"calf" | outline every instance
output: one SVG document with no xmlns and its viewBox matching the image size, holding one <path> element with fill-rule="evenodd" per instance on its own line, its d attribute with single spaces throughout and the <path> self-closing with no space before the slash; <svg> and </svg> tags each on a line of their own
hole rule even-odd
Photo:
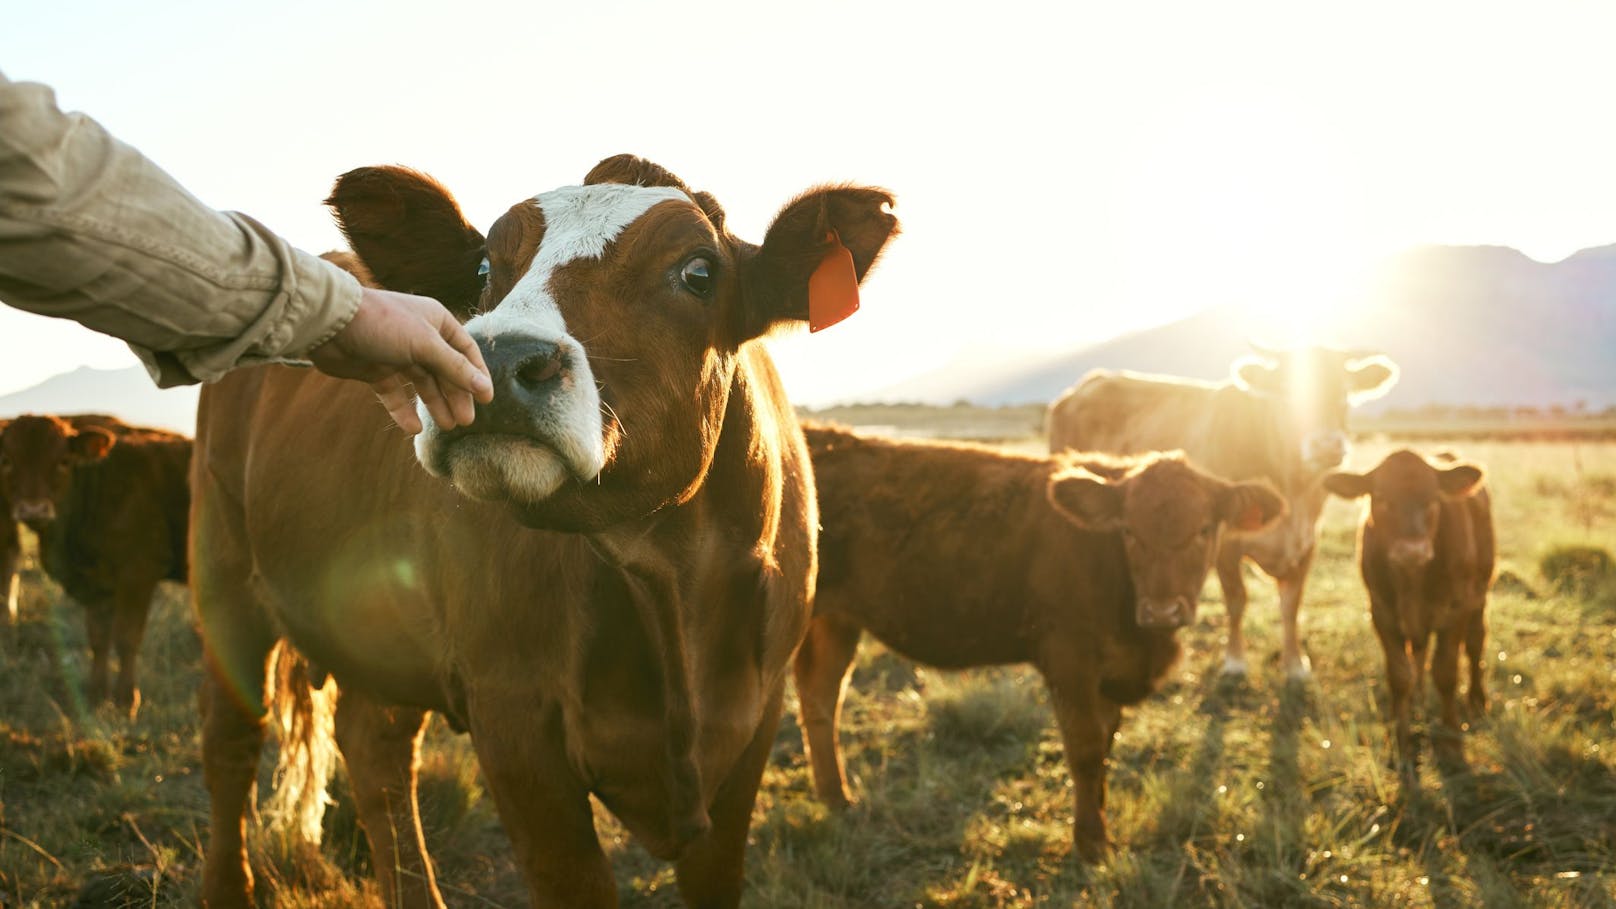
<svg viewBox="0 0 1616 909">
<path fill-rule="evenodd" d="M 1358 551 L 1361 573 L 1369 595 L 1372 622 L 1385 655 L 1392 718 L 1400 761 L 1406 780 L 1411 780 L 1416 755 L 1410 732 L 1411 701 L 1422 688 L 1431 635 L 1437 640 L 1430 670 L 1442 702 L 1443 735 L 1433 739 L 1440 756 L 1463 759 L 1456 699 L 1459 646 L 1464 645 L 1469 669 L 1468 700 L 1476 715 L 1486 708 L 1483 668 L 1486 630 L 1485 607 L 1495 563 L 1495 542 L 1489 498 L 1481 468 L 1444 454 L 1434 463 L 1411 450 L 1394 451 L 1369 473 L 1334 472 L 1323 481 L 1330 493 L 1347 498 L 1370 497 L 1360 525 Z"/>
<path fill-rule="evenodd" d="M 1235 537 L 1222 546 L 1216 566 L 1229 618 L 1224 673 L 1240 676 L 1248 671 L 1242 623 L 1248 598 L 1241 565 L 1248 557 L 1277 582 L 1282 630 L 1282 665 L 1291 679 L 1303 679 L 1311 672 L 1300 639 L 1299 610 L 1314 553 L 1317 527 L 1327 495 L 1319 484 L 1325 473 L 1341 464 L 1347 450 L 1346 421 L 1349 407 L 1386 393 L 1397 380 L 1397 368 L 1383 356 L 1318 348 L 1267 352 L 1235 361 L 1230 381 L 1214 384 L 1173 377 L 1094 370 L 1052 404 L 1047 418 L 1051 452 L 1066 449 L 1126 452 L 1179 449 L 1210 472 L 1237 480 L 1265 478 L 1287 498 L 1288 516 L 1265 533 Z"/>
<path fill-rule="evenodd" d="M 778 726 L 787 664 L 809 622 L 817 521 L 807 448 L 760 335 L 816 313 L 826 281 L 844 302 L 897 228 L 885 191 L 844 185 L 810 190 L 783 209 L 758 247 L 730 234 L 718 203 L 654 164 L 624 155 L 600 163 L 584 180 L 516 203 L 482 238 L 439 184 L 404 168 L 365 168 L 340 178 L 330 200 L 366 272 L 383 287 L 432 294 L 464 317 L 490 367 L 497 394 L 469 426 L 443 431 L 425 413 L 413 456 L 364 387 L 282 367 L 238 371 L 202 390 L 195 469 L 194 589 L 208 655 L 202 752 L 213 817 L 202 892 L 208 907 L 251 905 L 251 882 L 242 835 L 263 735 L 266 656 L 283 635 L 342 687 L 334 738 L 344 757 L 388 904 L 441 906 L 415 808 L 415 766 L 426 710 L 469 733 L 535 907 L 615 907 L 614 878 L 593 826 L 596 798 L 655 856 L 676 862 L 678 889 L 691 905 L 732 908 L 740 900 L 744 854 L 755 794 Z"/>
<path fill-rule="evenodd" d="M 861 633 L 867 630 L 896 652 L 930 665 L 950 669 L 1029 662 L 1038 668 L 1050 690 L 1076 788 L 1074 834 L 1078 853 L 1092 860 L 1107 846 L 1103 814 L 1105 762 L 1124 707 L 1141 701 L 1153 691 L 1180 654 L 1175 632 L 1195 619 L 1196 602 L 1224 529 L 1255 533 L 1281 517 L 1284 502 L 1266 483 L 1228 483 L 1195 469 L 1176 453 L 1107 461 L 1093 456 L 1032 457 L 952 444 L 889 441 L 813 425 L 806 430 L 821 503 L 821 562 L 812 624 L 794 664 L 803 727 L 818 797 L 835 807 L 849 803 L 836 739 L 840 702 Z"/>
<path fill-rule="evenodd" d="M 140 705 L 135 669 L 152 596 L 160 580 L 185 581 L 190 439 L 162 430 L 129 427 L 109 417 L 86 415 L 76 417 L 24 416 L 13 419 L 0 434 L 0 493 L 11 503 L 10 516 L 38 534 L 41 566 L 85 611 L 92 658 L 88 696 L 96 704 L 110 697 L 133 716 Z M 109 649 L 115 649 L 120 663 L 116 684 L 109 687 Z"/>
</svg>

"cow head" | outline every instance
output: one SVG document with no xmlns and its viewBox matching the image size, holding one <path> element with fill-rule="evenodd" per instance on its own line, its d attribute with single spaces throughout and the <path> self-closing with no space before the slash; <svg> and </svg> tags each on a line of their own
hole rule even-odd
<svg viewBox="0 0 1616 909">
<path fill-rule="evenodd" d="M 1233 379 L 1249 392 L 1280 401 L 1284 415 L 1283 433 L 1304 466 L 1312 472 L 1329 470 L 1343 463 L 1348 449 L 1347 412 L 1350 407 L 1384 395 L 1396 382 L 1399 370 L 1391 360 L 1382 355 L 1315 347 L 1284 351 L 1259 350 L 1260 356 L 1242 358 L 1233 364 Z"/>
<path fill-rule="evenodd" d="M 602 161 L 579 185 L 555 189 L 517 203 L 494 223 L 484 243 L 442 187 L 416 172 L 390 167 L 360 169 L 340 177 L 329 201 L 362 263 L 383 287 L 434 294 L 464 317 L 490 368 L 496 395 L 470 425 L 443 432 L 424 410 L 415 453 L 424 467 L 473 497 L 507 502 L 530 525 L 578 530 L 598 528 L 688 499 L 705 479 L 726 413 L 743 345 L 776 326 L 808 319 L 809 280 L 840 243 L 852 254 L 852 281 L 862 280 L 898 227 L 885 190 L 845 185 L 811 189 L 783 208 L 759 246 L 737 239 L 726 229 L 724 211 L 710 195 L 690 191 L 673 173 L 626 154 Z"/>
<path fill-rule="evenodd" d="M 1222 530 L 1252 534 L 1268 528 L 1285 513 L 1285 500 L 1266 482 L 1229 483 L 1198 470 L 1177 453 L 1148 455 L 1131 461 L 1099 460 L 1087 455 L 1072 456 L 1049 480 L 1048 497 L 1057 510 L 1083 528 L 1121 534 L 1136 598 L 1136 622 L 1146 629 L 1172 629 L 1193 623 L 1199 594 L 1215 557 Z"/>
<path fill-rule="evenodd" d="M 87 427 L 76 430 L 68 423 L 52 416 L 21 416 L 9 422 L 0 433 L 0 497 L 12 502 L 11 517 L 38 532 L 54 521 L 70 490 L 74 467 L 103 459 L 116 442 L 113 433 L 97 427 Z"/>
<path fill-rule="evenodd" d="M 1366 523 L 1377 530 L 1386 544 L 1386 555 L 1394 570 L 1414 573 L 1433 561 L 1443 499 L 1460 499 L 1472 495 L 1482 487 L 1485 474 L 1479 466 L 1450 460 L 1435 466 L 1417 453 L 1404 449 L 1392 453 L 1371 471 L 1364 473 L 1335 472 L 1325 478 L 1324 485 L 1331 493 L 1346 498 L 1370 497 Z"/>
</svg>

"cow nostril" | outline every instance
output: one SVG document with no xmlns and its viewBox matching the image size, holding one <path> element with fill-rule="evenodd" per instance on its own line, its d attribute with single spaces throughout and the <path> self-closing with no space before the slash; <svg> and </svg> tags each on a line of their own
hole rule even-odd
<svg viewBox="0 0 1616 909">
<path fill-rule="evenodd" d="M 559 349 L 554 349 L 549 352 L 531 356 L 518 365 L 515 371 L 516 381 L 525 388 L 532 390 L 553 380 L 561 373 L 563 365 Z"/>
</svg>

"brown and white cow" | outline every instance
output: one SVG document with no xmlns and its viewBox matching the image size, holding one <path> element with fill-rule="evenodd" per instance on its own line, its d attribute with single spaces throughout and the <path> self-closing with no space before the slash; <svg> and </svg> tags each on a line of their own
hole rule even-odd
<svg viewBox="0 0 1616 909">
<path fill-rule="evenodd" d="M 1051 452 L 1067 449 L 1124 452 L 1178 449 L 1213 474 L 1237 480 L 1263 478 L 1275 485 L 1288 501 L 1288 516 L 1266 533 L 1229 540 L 1221 549 L 1216 567 L 1230 618 L 1224 672 L 1243 676 L 1248 670 L 1242 626 L 1247 599 L 1241 564 L 1248 557 L 1277 582 L 1283 633 L 1282 664 L 1290 679 L 1306 678 L 1311 668 L 1300 643 L 1298 614 L 1326 495 L 1320 483 L 1324 474 L 1342 463 L 1348 449 L 1346 422 L 1349 407 L 1385 393 L 1396 382 L 1397 368 L 1387 358 L 1317 347 L 1238 359 L 1230 382 L 1208 383 L 1172 377 L 1095 370 L 1050 405 L 1047 423 Z"/>
<path fill-rule="evenodd" d="M 1433 635 L 1436 644 L 1430 670 L 1442 703 L 1443 735 L 1433 738 L 1439 754 L 1457 759 L 1462 756 L 1456 697 L 1459 646 L 1465 647 L 1469 671 L 1468 702 L 1478 716 L 1486 707 L 1483 667 L 1486 630 L 1485 606 L 1495 564 L 1495 536 L 1482 468 L 1442 454 L 1435 463 L 1407 449 L 1390 453 L 1375 469 L 1363 474 L 1340 472 L 1325 477 L 1324 484 L 1331 493 L 1347 498 L 1369 497 L 1360 526 L 1358 548 L 1361 574 L 1369 594 L 1371 617 L 1386 658 L 1390 711 L 1405 779 L 1411 778 L 1416 756 L 1410 730 L 1411 703 L 1422 691 L 1428 649 Z"/>
<path fill-rule="evenodd" d="M 691 906 L 736 906 L 753 800 L 778 725 L 786 667 L 809 621 L 817 520 L 810 465 L 798 425 L 759 335 L 810 315 L 809 279 L 845 245 L 848 283 L 861 279 L 897 228 L 885 190 L 844 185 L 812 189 L 784 207 L 759 247 L 733 237 L 716 202 L 652 163 L 622 155 L 600 163 L 584 181 L 520 201 L 494 223 L 486 240 L 486 287 L 478 288 L 485 243 L 441 186 L 412 170 L 368 167 L 340 178 L 329 201 L 370 276 L 385 287 L 433 294 L 464 315 L 492 370 L 497 394 L 468 427 L 443 432 L 428 419 L 412 456 L 365 389 L 304 370 L 269 368 L 238 372 L 204 390 L 199 411 L 194 582 L 210 661 L 203 754 L 213 813 L 203 897 L 209 907 L 249 905 L 251 884 L 242 837 L 262 734 L 265 657 L 281 632 L 343 688 L 335 725 L 373 855 L 394 857 L 379 875 L 389 903 L 441 906 L 414 808 L 414 766 L 425 711 L 435 710 L 469 733 L 536 907 L 614 907 L 614 879 L 593 827 L 591 795 L 605 805 L 653 855 L 675 861 L 680 892 Z"/>
<path fill-rule="evenodd" d="M 817 425 L 806 428 L 820 500 L 820 571 L 812 624 L 793 666 L 817 796 L 835 807 L 849 803 L 836 737 L 842 695 L 862 631 L 868 631 L 897 653 L 947 670 L 1018 662 L 1036 665 L 1049 687 L 1076 790 L 1074 836 L 1078 853 L 1093 860 L 1106 848 L 1104 767 L 1124 706 L 1139 702 L 1153 692 L 1179 655 L 1176 630 L 1193 622 L 1198 598 L 1224 528 L 1253 533 L 1279 518 L 1285 503 L 1265 482 L 1227 483 L 1196 469 L 1176 454 L 1100 460 L 1092 456 L 1034 457 L 957 444 L 891 441 Z"/>
<path fill-rule="evenodd" d="M 0 434 L 0 494 L 11 502 L 7 520 L 16 519 L 38 534 L 41 566 L 85 611 L 92 658 L 88 699 L 96 704 L 110 697 L 132 715 L 138 710 L 137 661 L 152 597 L 160 580 L 185 582 L 190 440 L 168 431 L 131 427 L 101 414 L 66 417 L 27 415 L 12 419 Z M 120 661 L 116 685 L 109 685 L 109 655 L 114 648 Z"/>
</svg>

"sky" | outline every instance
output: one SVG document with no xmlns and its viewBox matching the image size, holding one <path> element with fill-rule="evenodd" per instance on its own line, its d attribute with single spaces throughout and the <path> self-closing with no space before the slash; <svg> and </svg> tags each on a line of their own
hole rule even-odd
<svg viewBox="0 0 1616 909">
<path fill-rule="evenodd" d="M 597 160 L 624 151 L 653 159 L 723 201 L 735 233 L 757 242 L 782 204 L 809 185 L 840 180 L 892 189 L 904 231 L 864 287 L 862 312 L 833 329 L 770 341 L 793 397 L 804 404 L 864 398 L 911 376 L 980 357 L 1039 357 L 1178 318 L 1210 305 L 1243 305 L 1274 320 L 1276 340 L 1308 340 L 1323 315 L 1344 311 L 1374 261 L 1401 248 L 1427 243 L 1510 245 L 1543 262 L 1616 241 L 1616 123 L 1609 95 L 1616 82 L 1616 7 L 1606 3 L 1253 3 L 751 3 L 318 3 L 116 2 L 14 3 L 0 32 L 0 72 L 55 87 L 63 108 L 85 111 L 159 163 L 209 205 L 246 212 L 312 252 L 342 245 L 321 202 L 337 174 L 364 164 L 401 163 L 430 172 L 455 192 L 471 222 L 484 229 L 512 202 L 579 180 Z M 132 365 L 127 349 L 75 326 L 0 308 L 0 395 L 75 367 Z"/>
</svg>

